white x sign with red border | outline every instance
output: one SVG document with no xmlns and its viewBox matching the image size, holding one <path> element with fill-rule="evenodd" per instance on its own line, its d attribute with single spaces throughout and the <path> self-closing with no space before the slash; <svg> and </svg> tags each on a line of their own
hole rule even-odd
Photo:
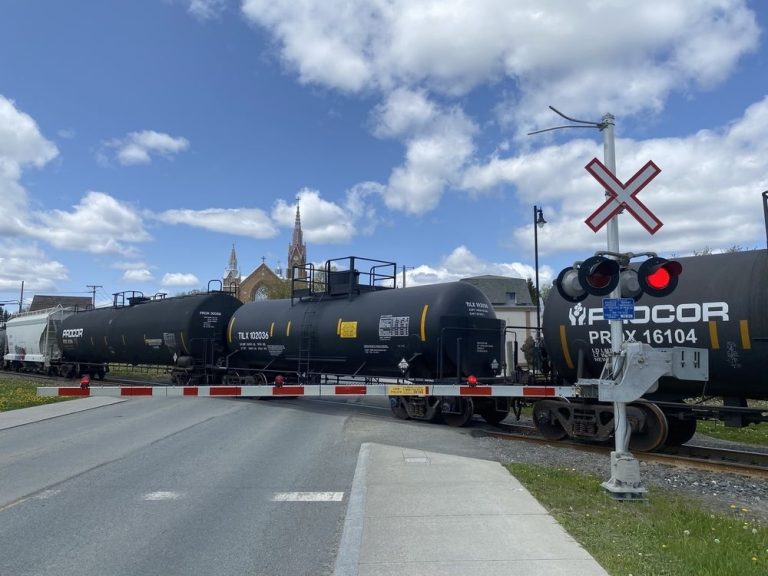
<svg viewBox="0 0 768 576">
<path fill-rule="evenodd" d="M 663 224 L 637 197 L 638 193 L 662 171 L 654 162 L 649 160 L 647 164 L 631 177 L 626 184 L 622 184 L 610 170 L 595 157 L 585 168 L 596 179 L 603 185 L 606 191 L 606 200 L 585 222 L 595 233 L 614 216 L 625 207 L 649 233 L 653 234 L 660 229 Z"/>
</svg>

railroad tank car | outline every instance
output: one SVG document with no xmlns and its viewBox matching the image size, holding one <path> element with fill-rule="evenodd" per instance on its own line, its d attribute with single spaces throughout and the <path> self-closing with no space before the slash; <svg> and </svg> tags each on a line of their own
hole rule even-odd
<svg viewBox="0 0 768 576">
<path fill-rule="evenodd" d="M 504 322 L 497 319 L 488 298 L 476 287 L 463 282 L 396 289 L 361 285 L 356 277 L 351 284 L 349 271 L 335 272 L 328 270 L 329 283 L 322 292 L 311 293 L 310 297 L 247 303 L 235 312 L 228 327 L 228 342 L 231 355 L 230 366 L 247 373 L 258 370 L 287 377 L 326 374 L 366 377 L 456 382 L 474 375 L 478 379 L 495 377 L 504 365 Z M 431 419 L 441 415 L 450 423 L 461 425 L 458 421 L 473 413 L 472 403 L 436 398 L 426 399 L 400 397 L 392 399 L 393 410 L 397 416 Z M 490 410 L 482 400 L 477 406 Z"/>
<path fill-rule="evenodd" d="M 294 372 L 306 370 L 310 372 L 398 378 L 404 375 L 412 379 L 433 379 L 495 376 L 499 371 L 492 368 L 494 361 L 498 367 L 503 363 L 503 322 L 496 319 L 493 309 L 484 294 L 468 283 L 456 283 L 364 292 L 352 299 L 344 297 L 293 302 L 289 299 L 253 302 L 244 305 L 234 313 L 227 331 L 233 364 L 245 367 Z M 399 366 L 403 359 L 409 365 L 404 370 Z"/>
<path fill-rule="evenodd" d="M 686 398 L 720 396 L 724 398 L 726 406 L 746 406 L 746 399 L 768 399 L 768 291 L 768 250 L 754 250 L 732 253 L 679 258 L 682 268 L 677 287 L 670 295 L 660 298 L 644 296 L 635 303 L 635 320 L 624 320 L 624 337 L 659 347 L 683 346 L 709 349 L 709 382 L 698 382 L 661 378 L 658 389 L 645 397 L 661 406 L 660 410 L 646 407 L 644 412 L 652 411 L 660 418 L 665 411 L 668 420 L 656 434 L 662 437 L 667 426 L 668 443 L 677 443 L 682 438 L 689 439 L 695 430 L 695 421 L 690 413 L 678 412 L 663 406 L 663 402 L 680 402 Z M 543 316 L 543 336 L 546 350 L 555 369 L 567 381 L 573 383 L 578 377 L 595 378 L 599 376 L 611 347 L 609 322 L 602 319 L 602 300 L 595 296 L 575 304 L 565 301 L 553 287 L 549 294 Z"/>
<path fill-rule="evenodd" d="M 62 352 L 57 335 L 63 320 L 72 313 L 70 309 L 66 309 L 61 306 L 35 311 L 20 312 L 6 322 L 5 333 L 5 341 L 2 346 L 5 351 L 3 359 L 8 368 L 18 371 L 29 371 L 55 373 L 56 367 L 62 356 Z"/>
<path fill-rule="evenodd" d="M 194 370 L 201 367 L 210 368 L 226 354 L 226 327 L 233 313 L 242 303 L 226 292 L 208 292 L 168 298 L 152 299 L 137 295 L 122 300 L 119 306 L 117 297 L 114 306 L 78 312 L 65 319 L 60 334 L 62 347 L 66 361 L 70 363 L 70 372 L 91 372 L 87 367 L 84 371 L 82 366 L 114 363 L 176 366 L 175 376 L 187 375 L 183 383 L 197 377 Z"/>
</svg>

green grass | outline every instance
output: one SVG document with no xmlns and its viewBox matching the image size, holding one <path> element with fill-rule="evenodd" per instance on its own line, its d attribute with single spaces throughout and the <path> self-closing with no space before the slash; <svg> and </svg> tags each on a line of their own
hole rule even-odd
<svg viewBox="0 0 768 576">
<path fill-rule="evenodd" d="M 756 445 L 768 445 L 768 423 L 751 424 L 744 428 L 735 428 L 725 427 L 724 423 L 719 421 L 699 421 L 697 425 L 697 432 L 719 439 Z"/>
<path fill-rule="evenodd" d="M 39 381 L 21 376 L 16 376 L 4 375 L 0 380 L 0 412 L 12 410 L 57 402 L 71 399 L 72 398 L 48 397 L 43 397 L 37 396 L 37 387 L 45 384 Z"/>
<path fill-rule="evenodd" d="M 760 524 L 747 509 L 732 505 L 730 514 L 713 514 L 693 500 L 668 491 L 651 488 L 648 502 L 618 502 L 610 498 L 600 485 L 603 478 L 566 470 L 516 463 L 508 466 L 513 475 L 538 499 L 573 537 L 613 576 L 723 576 L 727 575 L 764 576 L 768 573 L 768 529 Z"/>
</svg>

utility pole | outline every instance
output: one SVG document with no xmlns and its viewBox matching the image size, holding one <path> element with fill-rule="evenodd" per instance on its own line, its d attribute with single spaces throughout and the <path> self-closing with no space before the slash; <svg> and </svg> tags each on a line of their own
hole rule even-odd
<svg viewBox="0 0 768 576">
<path fill-rule="evenodd" d="M 87 287 L 91 289 L 92 297 L 92 308 L 95 308 L 95 296 L 96 290 L 97 288 L 101 288 L 104 286 L 98 285 L 87 285 Z"/>
<path fill-rule="evenodd" d="M 24 291 L 24 281 L 22 281 L 21 284 L 21 290 L 19 302 L 19 312 L 23 311 L 22 310 L 23 301 Z"/>
</svg>

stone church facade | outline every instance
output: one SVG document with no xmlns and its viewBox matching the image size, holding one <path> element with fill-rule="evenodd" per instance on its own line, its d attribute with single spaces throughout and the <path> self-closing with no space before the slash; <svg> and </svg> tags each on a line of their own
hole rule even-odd
<svg viewBox="0 0 768 576">
<path fill-rule="evenodd" d="M 232 246 L 228 267 L 223 280 L 224 290 L 231 290 L 236 297 L 244 303 L 256 300 L 272 298 L 286 298 L 290 296 L 290 271 L 293 266 L 304 266 L 306 262 L 306 245 L 303 241 L 303 234 L 301 229 L 300 212 L 297 206 L 295 224 L 292 239 L 288 249 L 288 279 L 283 278 L 280 269 L 276 273 L 264 262 L 246 277 L 242 278 L 239 270 L 235 246 Z"/>
</svg>

